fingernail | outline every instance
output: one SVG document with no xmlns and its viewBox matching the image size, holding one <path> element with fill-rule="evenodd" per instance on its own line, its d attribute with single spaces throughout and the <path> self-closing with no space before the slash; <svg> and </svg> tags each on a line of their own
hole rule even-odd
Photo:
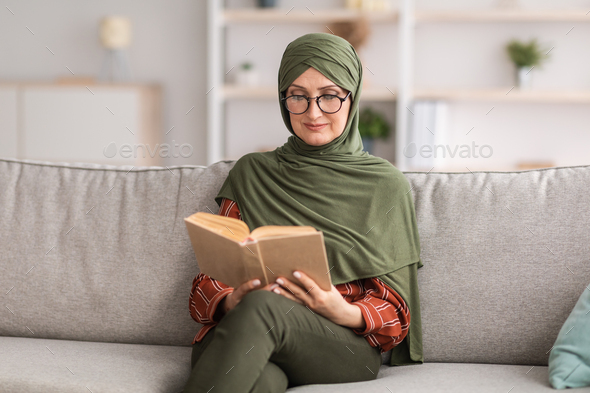
<svg viewBox="0 0 590 393">
<path fill-rule="evenodd" d="M 301 278 L 301 274 L 297 271 L 296 270 L 293 274 L 293 276 L 297 278 Z"/>
<path fill-rule="evenodd" d="M 255 287 L 256 286 L 260 285 L 260 283 L 261 283 L 259 279 L 254 280 L 252 283 Z"/>
<path fill-rule="evenodd" d="M 272 284 L 270 288 L 272 290 L 278 287 L 280 285 L 276 284 Z"/>
<path fill-rule="evenodd" d="M 279 294 L 280 294 L 280 290 L 277 288 L 276 287 L 273 291 L 274 293 Z"/>
<path fill-rule="evenodd" d="M 284 283 L 284 281 L 282 279 L 278 278 L 277 277 L 276 281 L 278 284 L 283 285 Z"/>
</svg>

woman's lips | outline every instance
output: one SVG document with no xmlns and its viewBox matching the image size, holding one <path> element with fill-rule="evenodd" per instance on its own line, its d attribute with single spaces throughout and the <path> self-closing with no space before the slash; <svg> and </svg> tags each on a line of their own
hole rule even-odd
<svg viewBox="0 0 590 393">
<path fill-rule="evenodd" d="M 310 130 L 315 131 L 319 131 L 326 127 L 328 125 L 326 124 L 318 124 L 308 123 L 304 123 L 305 126 Z"/>
</svg>

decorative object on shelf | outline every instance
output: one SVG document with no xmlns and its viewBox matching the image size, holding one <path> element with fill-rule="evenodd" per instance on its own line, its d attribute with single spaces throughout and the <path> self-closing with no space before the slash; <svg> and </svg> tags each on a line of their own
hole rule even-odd
<svg viewBox="0 0 590 393">
<path fill-rule="evenodd" d="M 364 149 L 366 151 L 370 154 L 373 154 L 374 148 L 374 139 L 384 139 L 389 136 L 391 127 L 385 118 L 381 113 L 375 111 L 369 107 L 366 107 L 360 112 L 358 128 L 361 136 Z"/>
<path fill-rule="evenodd" d="M 122 16 L 108 16 L 101 19 L 99 30 L 100 41 L 102 45 L 107 51 L 107 53 L 102 67 L 100 79 L 104 81 L 127 81 L 131 79 L 129 66 L 125 51 L 131 42 L 131 20 Z"/>
<path fill-rule="evenodd" d="M 236 74 L 236 84 L 242 86 L 257 86 L 259 83 L 259 75 L 252 63 L 248 62 L 243 62 L 239 67 Z"/>
<path fill-rule="evenodd" d="M 359 17 L 358 19 L 351 21 L 343 21 L 335 22 L 327 26 L 332 34 L 343 38 L 349 42 L 354 47 L 357 52 L 364 46 L 371 32 L 369 23 L 366 17 Z"/>
<path fill-rule="evenodd" d="M 391 0 L 346 0 L 346 8 L 351 9 L 356 9 L 364 11 L 389 11 L 391 8 Z"/>
<path fill-rule="evenodd" d="M 516 82 L 518 87 L 522 89 L 530 89 L 532 82 L 532 71 L 535 66 L 539 66 L 548 59 L 548 53 L 543 53 L 545 49 L 541 49 L 536 39 L 532 39 L 529 43 L 523 42 L 516 40 L 511 40 L 506 47 L 507 52 L 516 68 Z"/>
<path fill-rule="evenodd" d="M 276 5 L 276 0 L 258 0 L 257 3 L 260 8 L 268 8 L 275 7 Z"/>
</svg>

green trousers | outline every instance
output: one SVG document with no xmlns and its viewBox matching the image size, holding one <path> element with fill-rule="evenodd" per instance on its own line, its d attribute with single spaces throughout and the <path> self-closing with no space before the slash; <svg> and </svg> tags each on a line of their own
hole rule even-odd
<svg viewBox="0 0 590 393">
<path fill-rule="evenodd" d="M 376 378 L 381 362 L 380 349 L 371 346 L 364 337 L 356 334 L 351 329 L 334 323 L 304 306 L 275 293 L 263 290 L 256 290 L 247 294 L 236 307 L 226 314 L 215 328 L 208 332 L 201 342 L 193 345 L 191 364 L 192 368 L 191 376 L 184 388 L 183 393 L 219 393 L 223 392 L 240 393 L 284 392 L 287 388 L 301 385 L 339 383 L 371 380 Z"/>
</svg>

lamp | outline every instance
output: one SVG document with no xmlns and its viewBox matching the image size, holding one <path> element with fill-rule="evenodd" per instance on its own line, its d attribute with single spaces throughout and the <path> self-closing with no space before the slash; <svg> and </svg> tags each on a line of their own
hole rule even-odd
<svg viewBox="0 0 590 393">
<path fill-rule="evenodd" d="M 126 55 L 125 50 L 131 43 L 131 20 L 122 16 L 107 16 L 100 21 L 99 32 L 101 45 L 108 51 L 102 66 L 100 79 L 104 81 L 126 80 L 130 80 L 130 70 Z"/>
</svg>

